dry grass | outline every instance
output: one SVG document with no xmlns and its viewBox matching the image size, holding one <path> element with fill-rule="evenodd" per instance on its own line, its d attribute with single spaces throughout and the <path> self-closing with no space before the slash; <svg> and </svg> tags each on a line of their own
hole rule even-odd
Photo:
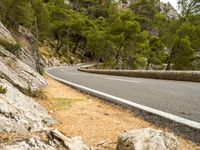
<svg viewBox="0 0 200 150">
<path fill-rule="evenodd" d="M 152 128 L 161 129 L 155 125 L 145 121 L 138 117 L 132 112 L 128 110 L 112 104 L 107 103 L 99 99 L 80 92 L 68 86 L 62 84 L 54 80 L 49 77 L 45 76 L 46 80 L 47 78 L 48 86 L 44 90 L 49 100 L 40 100 L 39 102 L 49 110 L 54 117 L 59 123 L 57 126 L 63 133 L 69 136 L 81 136 L 86 143 L 94 147 L 98 147 L 99 144 L 99 150 L 114 150 L 115 148 L 117 138 L 119 134 L 125 131 L 135 129 L 151 127 Z M 180 145 L 180 150 L 200 150 L 200 149 L 191 142 L 178 137 Z M 63 109 L 57 109 L 61 107 Z M 68 102 L 63 102 L 66 100 Z M 168 128 L 164 130 L 169 130 Z"/>
</svg>

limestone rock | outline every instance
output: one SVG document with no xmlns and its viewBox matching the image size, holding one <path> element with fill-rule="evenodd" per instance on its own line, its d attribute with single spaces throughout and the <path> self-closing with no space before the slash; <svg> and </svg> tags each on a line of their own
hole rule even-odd
<svg viewBox="0 0 200 150">
<path fill-rule="evenodd" d="M 47 134 L 50 134 L 54 139 L 58 139 L 59 141 L 61 140 L 66 148 L 69 150 L 90 150 L 90 148 L 84 144 L 82 140 L 81 141 L 81 137 L 76 137 L 70 138 L 65 136 L 60 132 L 56 129 L 52 130 L 49 130 L 51 131 Z"/>
<path fill-rule="evenodd" d="M 6 41 L 8 41 L 10 43 L 15 44 L 16 42 L 9 31 L 7 29 L 2 23 L 0 20 L 0 39 Z"/>
<path fill-rule="evenodd" d="M 15 142 L 11 144 L 6 144 L 2 146 L 0 146 L 1 150 L 57 150 L 57 148 L 48 144 L 48 143 L 43 142 L 39 137 L 35 137 L 33 138 L 32 138 L 16 142 Z"/>
<path fill-rule="evenodd" d="M 76 150 L 90 150 L 83 142 L 80 137 L 74 137 L 72 138 L 64 136 L 61 132 L 56 129 L 52 129 L 46 128 L 43 130 L 46 132 L 42 132 L 38 135 L 39 134 L 32 136 L 34 137 L 28 138 L 16 139 L 13 141 L 5 143 L 0 144 L 0 149 L 3 150 L 55 150 L 59 149 Z"/>
<path fill-rule="evenodd" d="M 160 0 L 157 0 L 157 3 L 155 7 L 157 7 L 160 12 L 165 15 L 166 15 L 167 18 L 172 19 L 177 19 L 179 18 L 179 14 L 177 10 L 171 5 L 172 4 L 168 2 L 168 3 L 161 2 Z M 116 2 L 119 6 L 121 8 L 127 8 L 132 4 L 138 1 L 139 0 L 125 0 L 127 1 L 121 0 L 114 0 L 114 2 Z"/>
<path fill-rule="evenodd" d="M 164 14 L 170 19 L 178 19 L 179 18 L 179 14 L 175 8 L 170 4 L 172 3 L 167 2 L 169 3 L 160 2 L 158 6 L 159 10 L 162 14 Z"/>
<path fill-rule="evenodd" d="M 42 64 L 46 67 L 52 67 L 64 65 L 60 63 L 60 60 L 59 60 L 54 57 L 52 58 L 48 58 L 50 59 L 45 58 L 41 61 L 43 61 Z"/>
<path fill-rule="evenodd" d="M 161 131 L 162 130 L 157 130 L 149 128 L 145 128 L 147 129 L 140 129 L 127 132 L 124 133 L 118 137 L 117 148 L 116 150 L 178 150 L 178 145 L 179 145 L 177 140 L 174 136 L 173 134 Z"/>
<path fill-rule="evenodd" d="M 44 127 L 53 125 L 55 122 L 53 119 L 47 112 L 44 108 L 37 103 L 31 98 L 27 96 L 22 93 L 6 80 L 0 78 L 0 86 L 2 86 L 7 89 L 7 90 L 6 94 L 0 94 L 0 132 L 8 132 L 23 133 L 33 131 L 39 131 L 43 129 Z"/>
<path fill-rule="evenodd" d="M 29 90 L 29 89 L 33 91 L 38 90 L 45 86 L 46 84 L 46 82 L 42 76 L 29 66 L 23 62 L 16 58 L 16 56 L 7 51 L 2 47 L 0 45 L 0 64 L 1 68 L 0 73 L 0 77 L 5 79 L 9 81 L 12 84 L 17 87 L 22 91 Z"/>
</svg>

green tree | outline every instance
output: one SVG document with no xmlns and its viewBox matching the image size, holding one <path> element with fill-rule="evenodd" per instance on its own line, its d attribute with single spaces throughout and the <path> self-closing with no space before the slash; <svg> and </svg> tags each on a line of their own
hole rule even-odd
<svg viewBox="0 0 200 150">
<path fill-rule="evenodd" d="M 173 21 L 168 28 L 168 32 L 165 33 L 162 38 L 163 41 L 166 45 L 168 47 L 169 57 L 168 63 L 166 68 L 167 70 L 172 69 L 179 69 L 177 70 L 185 69 L 183 70 L 190 69 L 195 69 L 193 65 L 193 63 L 195 59 L 195 47 L 196 43 L 192 41 L 197 38 L 196 30 L 195 26 L 192 25 L 188 22 L 181 23 L 181 26 L 179 21 Z"/>
<path fill-rule="evenodd" d="M 87 36 L 87 40 L 88 48 L 90 49 L 94 56 L 97 60 L 97 66 L 101 59 L 105 60 L 103 61 L 108 61 L 110 57 L 109 55 L 109 51 L 112 52 L 114 46 L 112 42 L 108 40 L 107 36 L 108 36 L 106 32 L 104 31 L 99 30 L 98 28 L 95 28 L 88 31 Z"/>
<path fill-rule="evenodd" d="M 200 0 L 178 0 L 178 2 L 179 10 L 180 10 L 183 17 L 187 17 L 195 14 L 199 14 L 200 10 Z"/>
<path fill-rule="evenodd" d="M 194 51 L 191 46 L 190 44 L 189 37 L 185 36 L 187 37 L 185 37 L 181 39 L 178 39 L 177 37 L 175 44 L 173 48 L 173 53 L 174 51 L 173 58 L 172 56 L 171 60 L 173 64 L 173 69 L 178 70 L 188 70 L 193 69 L 193 62 L 195 57 L 194 52 Z"/>
<path fill-rule="evenodd" d="M 151 36 L 149 40 L 149 49 L 147 55 L 147 65 L 146 70 L 149 70 L 151 65 L 153 64 L 156 65 L 162 65 L 165 61 L 167 57 L 167 55 L 164 49 L 164 45 L 159 38 L 155 36 Z"/>
<path fill-rule="evenodd" d="M 153 25 L 152 24 L 155 14 L 158 13 L 158 9 L 156 7 L 157 1 L 155 0 L 139 0 L 135 2 L 130 6 L 130 8 L 137 17 L 137 19 L 140 23 L 143 30 L 149 30 L 151 29 Z"/>
<path fill-rule="evenodd" d="M 131 11 L 127 10 L 122 10 L 117 13 L 109 17 L 107 22 L 108 24 L 106 31 L 108 32 L 109 38 L 112 43 L 114 43 L 115 47 L 111 53 L 111 55 L 113 55 L 118 69 L 119 69 L 123 68 L 121 67 L 123 61 L 123 64 L 128 63 L 130 64 L 130 68 L 134 68 L 135 66 L 134 64 L 137 59 L 139 55 L 139 50 L 140 42 L 142 42 L 142 38 L 141 34 L 140 27 L 139 23 L 135 20 L 134 16 Z"/>
<path fill-rule="evenodd" d="M 43 39 L 48 36 L 50 29 L 50 16 L 48 11 L 43 1 L 44 0 L 30 0 L 31 5 L 33 9 L 35 18 L 35 23 L 37 23 L 37 26 L 39 34 L 39 39 Z"/>
<path fill-rule="evenodd" d="M 8 19 L 10 24 L 13 25 L 23 25 L 29 27 L 32 25 L 34 19 L 33 14 L 33 10 L 32 8 L 29 0 L 20 0 L 18 1 L 14 0 L 10 0 L 7 4 L 7 10 L 6 19 Z"/>
</svg>

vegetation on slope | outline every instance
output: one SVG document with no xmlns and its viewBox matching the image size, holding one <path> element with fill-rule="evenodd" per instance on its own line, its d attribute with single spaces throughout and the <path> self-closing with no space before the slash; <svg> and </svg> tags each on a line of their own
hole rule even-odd
<svg viewBox="0 0 200 150">
<path fill-rule="evenodd" d="M 104 63 L 118 69 L 153 69 L 196 70 L 200 69 L 200 38 L 200 5 L 198 0 L 178 0 L 179 7 L 181 14 L 179 19 L 170 19 L 159 11 L 158 4 L 159 0 L 138 0 L 130 5 L 129 8 L 122 9 L 115 3 L 111 0 L 69 0 L 70 4 L 66 4 L 63 0 L 1 0 L 0 5 L 0 19 L 10 28 L 15 28 L 21 25 L 29 28 L 36 37 L 38 43 L 48 42 L 54 49 L 55 53 L 58 57 L 68 59 L 69 54 L 75 54 L 84 59 L 93 60 Z"/>
</svg>

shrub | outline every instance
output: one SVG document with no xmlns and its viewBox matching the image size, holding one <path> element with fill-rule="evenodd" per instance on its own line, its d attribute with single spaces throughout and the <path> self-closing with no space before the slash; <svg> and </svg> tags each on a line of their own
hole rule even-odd
<svg viewBox="0 0 200 150">
<path fill-rule="evenodd" d="M 21 49 L 21 47 L 19 43 L 15 44 L 10 43 L 2 39 L 0 39 L 0 45 L 4 47 L 4 48 L 13 54 L 17 56 L 19 56 Z"/>
<path fill-rule="evenodd" d="M 27 95 L 33 98 L 46 99 L 47 97 L 42 90 L 31 90 L 31 89 L 30 85 L 27 91 L 26 90 L 26 95 Z"/>
<path fill-rule="evenodd" d="M 0 86 L 0 94 L 6 94 L 7 90 L 7 88 L 5 88 L 2 86 Z"/>
</svg>

